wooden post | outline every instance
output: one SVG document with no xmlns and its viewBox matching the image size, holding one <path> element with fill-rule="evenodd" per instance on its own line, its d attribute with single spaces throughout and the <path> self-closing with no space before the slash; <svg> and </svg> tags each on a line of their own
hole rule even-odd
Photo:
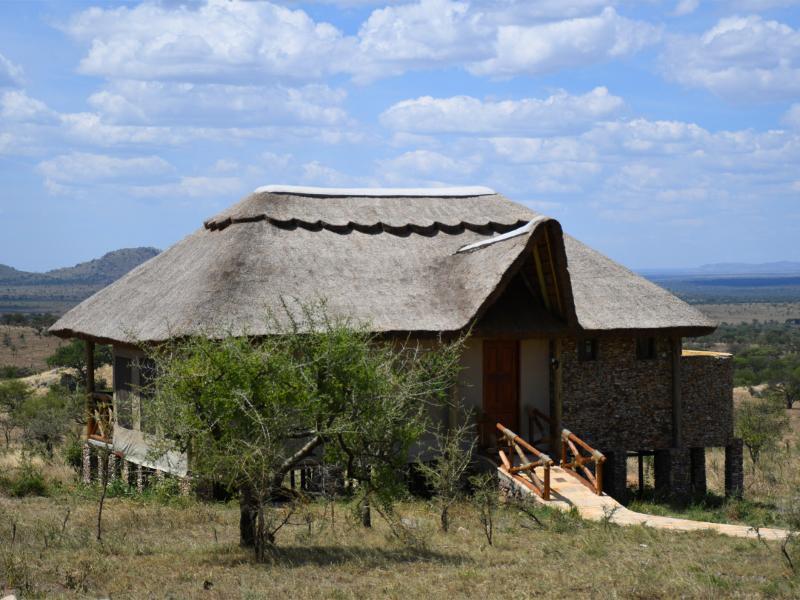
<svg viewBox="0 0 800 600">
<path fill-rule="evenodd" d="M 86 402 L 87 422 L 87 436 L 93 434 L 96 426 L 94 419 L 94 402 L 93 395 L 95 388 L 94 342 L 90 340 L 85 340 L 86 381 L 85 379 Z"/>
<path fill-rule="evenodd" d="M 638 453 L 638 479 L 639 493 L 640 499 L 644 494 L 644 458 L 643 454 L 640 450 Z"/>
<path fill-rule="evenodd" d="M 603 460 L 596 460 L 595 463 L 595 488 L 598 495 L 602 494 L 603 486 Z M 625 460 L 625 457 L 623 453 L 622 459 Z"/>
<path fill-rule="evenodd" d="M 679 337 L 672 337 L 670 340 L 672 358 L 672 445 L 675 449 L 682 447 L 682 409 L 681 386 L 680 367 L 682 351 L 682 339 Z"/>
</svg>

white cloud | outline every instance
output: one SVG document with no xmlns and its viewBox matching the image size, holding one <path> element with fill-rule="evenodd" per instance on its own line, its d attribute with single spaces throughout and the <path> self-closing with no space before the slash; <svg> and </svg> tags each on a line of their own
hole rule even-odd
<svg viewBox="0 0 800 600">
<path fill-rule="evenodd" d="M 269 123 L 276 125 L 299 124 L 335 125 L 348 122 L 347 114 L 340 106 L 347 94 L 342 90 L 336 90 L 324 85 L 308 85 L 295 88 L 280 85 L 264 86 L 249 86 L 176 82 L 116 80 L 89 98 L 89 103 L 111 122 L 126 123 L 157 123 L 211 125 L 259 124 Z"/>
<path fill-rule="evenodd" d="M 311 161 L 302 166 L 302 177 L 301 181 L 313 184 L 327 186 L 337 186 L 341 187 L 355 184 L 354 178 L 318 161 Z"/>
<path fill-rule="evenodd" d="M 480 134 L 545 135 L 585 128 L 600 119 L 605 119 L 618 112 L 624 105 L 622 98 L 610 94 L 606 88 L 599 87 L 585 94 L 577 96 L 561 91 L 545 99 L 527 98 L 519 100 L 497 101 L 484 101 L 468 96 L 459 96 L 438 99 L 428 96 L 399 102 L 387 109 L 380 117 L 382 123 L 392 129 L 406 132 Z"/>
<path fill-rule="evenodd" d="M 785 24 L 755 15 L 744 17 L 736 16 L 723 18 L 713 27 L 699 36 L 673 36 L 669 41 L 662 59 L 667 76 L 671 79 L 687 86 L 704 88 L 731 101 L 775 100 L 795 96 L 800 92 L 800 32 Z"/>
<path fill-rule="evenodd" d="M 157 156 L 144 156 L 128 158 L 121 158 L 107 155 L 77 152 L 57 156 L 39 163 L 38 169 L 45 177 L 47 182 L 83 185 L 97 182 L 120 181 L 165 175 L 173 172 L 174 168 L 168 162 Z"/>
<path fill-rule="evenodd" d="M 481 59 L 491 51 L 492 28 L 484 20 L 482 13 L 471 12 L 469 3 L 447 0 L 420 0 L 420 2 L 375 10 L 362 25 L 359 31 L 358 54 L 355 65 L 357 78 L 364 80 L 388 74 L 399 74 L 411 68 L 429 67 L 438 64 L 463 63 Z"/>
<path fill-rule="evenodd" d="M 789 109 L 783 116 L 782 121 L 787 125 L 796 129 L 800 132 L 800 103 L 794 103 Z"/>
<path fill-rule="evenodd" d="M 241 193 L 243 184 L 241 180 L 235 177 L 183 176 L 175 181 L 160 184 L 146 185 L 136 185 L 126 186 L 122 191 L 135 197 L 150 198 L 172 199 L 177 197 L 192 198 L 213 198 L 218 197 L 229 198 L 232 194 Z"/>
<path fill-rule="evenodd" d="M 518 0 L 485 1 L 429 0 L 389 5 L 372 11 L 355 35 L 346 35 L 331 24 L 315 21 L 305 12 L 266 2 L 233 2 L 210 0 L 202 5 L 184 5 L 144 3 L 134 7 L 90 8 L 73 16 L 64 30 L 89 47 L 79 66 L 82 73 L 116 79 L 250 85 L 264 85 L 275 80 L 316 80 L 345 73 L 361 83 L 418 69 L 460 66 L 480 75 L 505 76 L 518 73 L 537 73 L 594 63 L 632 54 L 658 37 L 658 29 L 644 22 L 624 18 L 602 0 L 576 0 L 533 2 Z M 110 110 L 136 113 L 110 90 L 99 92 L 95 101 Z"/>
<path fill-rule="evenodd" d="M 688 15 L 696 11 L 700 4 L 700 0 L 680 0 L 677 4 L 673 12 L 674 15 L 679 16 L 683 16 Z"/>
<path fill-rule="evenodd" d="M 1 54 L 0 55 L 0 87 L 15 87 L 22 84 L 23 69 L 17 65 Z"/>
<path fill-rule="evenodd" d="M 343 58 L 352 44 L 334 27 L 326 23 L 315 23 L 303 10 L 293 10 L 265 2 L 230 2 L 223 0 L 211 0 L 200 6 L 143 3 L 132 8 L 124 7 L 106 9 L 94 7 L 75 15 L 64 28 L 75 38 L 90 45 L 89 51 L 79 65 L 82 73 L 109 77 L 149 80 L 153 79 L 250 81 L 267 76 L 307 79 L 343 71 Z"/>
<path fill-rule="evenodd" d="M 56 113 L 50 110 L 45 103 L 29 96 L 22 90 L 13 90 L 0 93 L 0 117 L 8 121 L 31 122 L 42 122 L 53 121 L 57 117 Z"/>
<path fill-rule="evenodd" d="M 620 16 L 612 7 L 607 7 L 597 16 L 575 18 L 551 23 L 529 26 L 507 25 L 499 28 L 493 57 L 468 67 L 473 74 L 506 77 L 522 73 L 537 74 L 602 62 L 633 54 L 642 48 L 657 41 L 661 30 L 645 22 L 633 20 Z"/>
<path fill-rule="evenodd" d="M 393 185 L 437 185 L 449 183 L 463 183 L 471 179 L 471 175 L 478 166 L 481 159 L 475 156 L 464 158 L 454 158 L 441 153 L 428 150 L 416 150 L 404 153 L 394 158 L 377 161 L 378 171 L 379 176 L 386 182 Z"/>
</svg>

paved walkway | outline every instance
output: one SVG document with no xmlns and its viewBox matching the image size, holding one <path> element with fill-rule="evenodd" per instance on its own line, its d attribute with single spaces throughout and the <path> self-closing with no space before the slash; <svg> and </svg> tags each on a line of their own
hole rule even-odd
<svg viewBox="0 0 800 600">
<path fill-rule="evenodd" d="M 574 506 L 584 519 L 599 521 L 609 514 L 611 522 L 621 525 L 643 525 L 660 529 L 680 531 L 714 530 L 721 534 L 737 537 L 757 539 L 758 535 L 753 528 L 744 525 L 722 524 L 646 514 L 631 511 L 606 494 L 598 495 L 593 493 L 573 475 L 558 467 L 551 468 L 551 501 L 545 501 L 523 486 L 513 481 L 502 467 L 498 470 L 501 477 L 513 482 L 514 488 L 524 495 L 530 496 L 538 503 L 563 510 L 569 510 Z M 758 531 L 762 539 L 770 540 L 783 540 L 788 534 L 787 530 L 779 529 L 763 528 Z M 537 468 L 537 475 L 542 476 L 541 470 Z"/>
</svg>

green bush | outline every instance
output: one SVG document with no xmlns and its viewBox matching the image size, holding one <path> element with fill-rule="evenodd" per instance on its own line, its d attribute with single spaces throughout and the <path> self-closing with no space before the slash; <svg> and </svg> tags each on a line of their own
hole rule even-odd
<svg viewBox="0 0 800 600">
<path fill-rule="evenodd" d="M 32 464 L 30 461 L 24 461 L 13 478 L 10 479 L 7 483 L 9 494 L 14 497 L 35 496 L 47 496 L 49 492 L 49 488 L 41 469 Z"/>
<path fill-rule="evenodd" d="M 83 447 L 84 443 L 80 436 L 73 433 L 68 434 L 63 448 L 64 462 L 78 473 L 81 471 L 83 463 Z"/>
</svg>

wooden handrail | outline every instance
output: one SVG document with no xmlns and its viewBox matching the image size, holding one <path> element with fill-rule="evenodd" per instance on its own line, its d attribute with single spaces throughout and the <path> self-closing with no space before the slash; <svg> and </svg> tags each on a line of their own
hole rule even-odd
<svg viewBox="0 0 800 600">
<path fill-rule="evenodd" d="M 592 447 L 569 430 L 563 429 L 561 435 L 562 447 L 560 467 L 567 472 L 573 475 L 596 494 L 601 495 L 603 486 L 603 464 L 606 458 L 602 453 Z M 585 465 L 592 462 L 594 466 L 594 472 Z M 582 455 L 578 447 L 585 451 L 589 456 Z M 572 460 L 568 460 L 568 450 L 572 455 Z"/>
<path fill-rule="evenodd" d="M 500 423 L 496 423 L 496 427 L 502 435 L 501 439 L 506 442 L 509 453 L 507 454 L 503 449 L 499 449 L 498 453 L 502 464 L 501 469 L 513 479 L 546 500 L 550 500 L 550 469 L 553 463 L 550 457 L 538 450 L 518 435 Z M 513 457 L 509 455 L 512 449 L 519 458 L 520 464 L 515 467 L 513 463 Z M 543 479 L 537 475 L 535 469 L 539 467 L 543 469 Z M 526 451 L 534 456 L 534 460 L 529 460 Z"/>
</svg>

